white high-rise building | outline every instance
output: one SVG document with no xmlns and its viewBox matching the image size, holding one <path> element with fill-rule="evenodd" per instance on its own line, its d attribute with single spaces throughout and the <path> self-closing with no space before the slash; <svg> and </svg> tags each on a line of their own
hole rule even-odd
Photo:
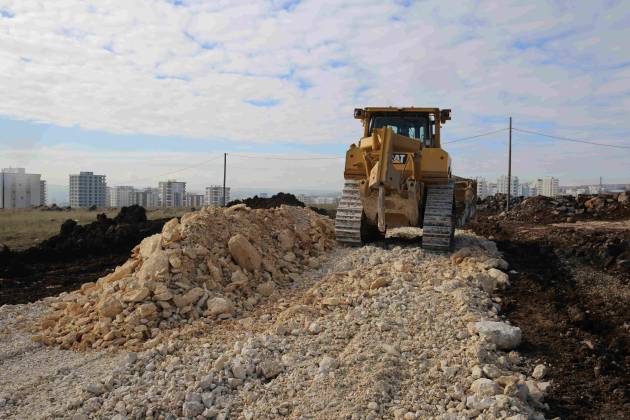
<svg viewBox="0 0 630 420">
<path fill-rule="evenodd" d="M 477 185 L 477 196 L 481 199 L 482 199 L 490 195 L 488 183 L 485 178 L 480 177 L 476 179 Z"/>
<path fill-rule="evenodd" d="M 186 193 L 186 207 L 199 208 L 203 207 L 205 202 L 205 196 L 202 194 L 190 193 Z"/>
<path fill-rule="evenodd" d="M 117 186 L 113 187 L 112 186 L 109 206 L 117 208 L 126 207 L 135 204 L 135 191 L 134 187 L 130 186 Z"/>
<path fill-rule="evenodd" d="M 186 183 L 184 182 L 179 182 L 175 180 L 170 180 L 163 182 L 159 182 L 159 187 L 158 185 L 159 193 L 160 207 L 177 208 L 185 207 Z"/>
<path fill-rule="evenodd" d="M 530 197 L 531 190 L 530 185 L 531 184 L 525 183 L 520 183 L 518 189 L 518 195 L 521 196 L 526 197 Z"/>
<path fill-rule="evenodd" d="M 559 193 L 559 179 L 552 177 L 546 177 L 541 180 L 543 182 L 540 183 L 541 189 L 539 190 L 539 194 L 549 197 L 556 197 Z"/>
<path fill-rule="evenodd" d="M 223 187 L 218 185 L 214 185 L 206 188 L 205 201 L 206 206 L 221 207 L 229 202 L 230 202 L 230 188 L 228 187 L 225 188 L 225 201 L 223 198 Z"/>
<path fill-rule="evenodd" d="M 497 180 L 497 192 L 501 194 L 507 194 L 508 190 L 508 177 L 502 174 Z M 517 196 L 519 188 L 519 180 L 517 176 L 511 176 L 511 187 L 510 192 L 511 196 Z"/>
<path fill-rule="evenodd" d="M 136 204 L 141 206 L 146 209 L 157 208 L 160 206 L 159 193 L 159 188 L 145 188 L 142 190 L 135 190 L 133 193 L 133 200 L 132 204 Z"/>
<path fill-rule="evenodd" d="M 106 199 L 106 175 L 96 175 L 92 172 L 81 172 L 77 175 L 69 175 L 69 199 L 71 207 L 79 208 L 95 206 L 101 208 L 107 206 Z"/>
<path fill-rule="evenodd" d="M 0 173 L 0 208 L 12 209 L 17 208 L 28 208 L 40 205 L 45 203 L 45 191 L 44 194 L 44 202 L 42 202 L 42 182 L 40 174 L 30 174 L 26 173 L 24 168 L 4 168 Z"/>
<path fill-rule="evenodd" d="M 45 180 L 40 180 L 40 205 L 46 205 L 47 203 L 47 185 Z"/>
</svg>

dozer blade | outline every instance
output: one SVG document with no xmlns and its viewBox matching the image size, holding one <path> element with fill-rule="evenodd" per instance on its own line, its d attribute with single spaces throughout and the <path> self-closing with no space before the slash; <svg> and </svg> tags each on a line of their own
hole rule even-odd
<svg viewBox="0 0 630 420">
<path fill-rule="evenodd" d="M 451 250 L 454 232 L 453 210 L 454 188 L 454 184 L 450 181 L 448 184 L 431 186 L 427 187 L 426 202 L 423 225 L 422 248 L 428 250 L 443 251 L 447 252 Z"/>
<path fill-rule="evenodd" d="M 335 228 L 336 240 L 341 243 L 353 245 L 361 245 L 361 222 L 363 209 L 359 189 L 359 183 L 355 180 L 346 180 L 340 201 L 337 209 L 335 221 Z"/>
</svg>

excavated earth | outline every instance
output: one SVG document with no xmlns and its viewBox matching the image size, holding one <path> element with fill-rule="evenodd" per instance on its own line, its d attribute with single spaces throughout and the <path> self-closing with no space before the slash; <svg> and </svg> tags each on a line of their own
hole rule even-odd
<svg viewBox="0 0 630 420">
<path fill-rule="evenodd" d="M 524 341 L 520 349 L 523 355 L 533 361 L 543 360 L 550 364 L 550 377 L 555 383 L 546 399 L 551 408 L 549 414 L 567 418 L 600 419 L 627 418 L 630 407 L 630 221 L 624 212 L 607 213 L 603 217 L 560 223 L 552 223 L 557 217 L 553 208 L 539 208 L 534 215 L 537 220 L 548 220 L 547 224 L 533 223 L 515 213 L 498 216 L 496 212 L 483 212 L 472 228 L 477 233 L 493 239 L 514 271 L 510 272 L 511 287 L 500 292 L 506 317 L 523 330 Z"/>
<path fill-rule="evenodd" d="M 242 204 L 229 209 L 203 210 L 166 223 L 161 233 L 147 238 L 133 250 L 130 258 L 115 271 L 74 291 L 31 303 L 0 306 L 0 418 L 153 418 L 157 419 L 192 418 L 383 418 L 412 419 L 507 418 L 518 420 L 543 417 L 550 409 L 544 396 L 556 387 L 557 368 L 521 356 L 519 343 L 536 340 L 501 316 L 504 301 L 499 295 L 508 284 L 507 265 L 492 242 L 467 231 L 457 232 L 454 255 L 428 254 L 418 247 L 418 233 L 412 229 L 370 246 L 347 248 L 334 246 L 332 221 L 306 209 L 285 207 L 269 210 L 252 210 Z"/>
<path fill-rule="evenodd" d="M 122 208 L 116 217 L 110 218 L 100 213 L 95 222 L 85 225 L 78 225 L 75 221 L 70 219 L 63 223 L 58 234 L 31 248 L 21 251 L 13 251 L 0 247 L 0 305 L 31 302 L 66 291 L 73 290 L 82 285 L 104 275 L 126 260 L 132 248 L 147 236 L 160 232 L 167 219 L 157 220 L 147 220 L 144 208 L 136 205 Z"/>
</svg>

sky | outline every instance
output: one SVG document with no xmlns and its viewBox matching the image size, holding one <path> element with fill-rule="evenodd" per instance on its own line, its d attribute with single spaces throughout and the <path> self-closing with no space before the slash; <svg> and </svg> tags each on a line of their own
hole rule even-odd
<svg viewBox="0 0 630 420">
<path fill-rule="evenodd" d="M 343 185 L 343 154 L 362 134 L 361 124 L 352 118 L 355 106 L 426 106 L 452 109 L 452 119 L 442 129 L 446 142 L 507 127 L 510 115 L 516 128 L 615 145 L 630 145 L 630 47 L 630 2 L 626 1 L 355 1 L 302 0 L 266 1 L 137 0 L 130 2 L 100 0 L 0 0 L 0 167 L 26 167 L 28 172 L 40 173 L 50 184 L 68 185 L 68 174 L 86 170 L 107 175 L 108 185 L 148 186 L 168 178 L 187 181 L 189 191 L 222 182 L 224 153 L 228 153 L 228 183 L 231 187 L 288 190 L 337 190 Z M 630 182 L 630 150 L 561 141 L 514 131 L 512 173 L 524 181 L 553 174 L 565 185 L 599 182 Z M 447 145 L 456 175 L 494 178 L 507 172 L 507 130 L 496 134 Z"/>
</svg>

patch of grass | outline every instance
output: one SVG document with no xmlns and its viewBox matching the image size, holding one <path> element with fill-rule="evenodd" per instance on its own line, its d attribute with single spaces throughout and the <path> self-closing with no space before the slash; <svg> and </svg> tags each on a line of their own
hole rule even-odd
<svg viewBox="0 0 630 420">
<path fill-rule="evenodd" d="M 59 233 L 62 223 L 68 219 L 76 220 L 80 224 L 86 224 L 96 221 L 97 214 L 104 213 L 111 218 L 115 217 L 118 213 L 119 209 L 102 209 L 91 211 L 84 209 L 77 209 L 58 211 L 44 211 L 37 209 L 0 209 L 0 244 L 5 244 L 14 250 L 20 250 L 28 248 L 50 237 Z M 162 209 L 147 210 L 147 219 L 153 219 L 178 217 L 190 210 L 182 209 L 168 208 Z"/>
</svg>

